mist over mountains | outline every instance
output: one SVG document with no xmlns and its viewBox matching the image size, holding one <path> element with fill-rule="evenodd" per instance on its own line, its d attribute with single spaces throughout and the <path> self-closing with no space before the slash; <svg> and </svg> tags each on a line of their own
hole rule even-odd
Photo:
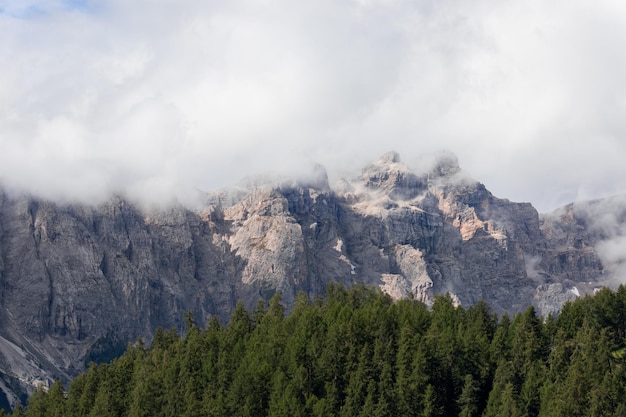
<svg viewBox="0 0 626 417">
<path fill-rule="evenodd" d="M 444 153 L 418 173 L 408 168 L 394 151 L 363 168 L 359 175 L 331 186 L 323 166 L 300 178 L 278 177 L 252 177 L 236 187 L 199 195 L 203 203 L 192 209 L 179 204 L 168 209 L 148 210 L 117 196 L 97 205 L 65 204 L 4 192 L 0 196 L 0 369 L 0 387 L 13 404 L 20 392 L 40 383 L 47 384 L 54 378 L 67 380 L 85 368 L 85 362 L 110 358 L 139 336 L 150 339 L 158 327 L 182 329 L 184 312 L 192 311 L 199 323 L 206 323 L 212 315 L 226 322 L 239 299 L 249 308 L 279 292 L 288 309 L 300 290 L 310 297 L 322 295 L 329 282 L 350 286 L 359 283 L 380 288 L 394 298 L 412 297 L 429 304 L 435 294 L 449 292 L 455 301 L 466 307 L 484 299 L 497 313 L 520 311 L 533 304 L 544 316 L 558 310 L 563 302 L 622 281 L 625 271 L 626 199 L 622 197 L 569 205 L 542 216 L 529 204 L 499 199 L 461 169 L 454 154 Z"/>
<path fill-rule="evenodd" d="M 3 0 L 0 4 L 0 60 L 4 66 L 0 79 L 0 180 L 8 186 L 26 190 L 44 199 L 105 203 L 111 193 L 159 203 L 184 192 L 185 187 L 211 190 L 268 169 L 291 169 L 312 161 L 323 163 L 334 182 L 391 148 L 399 151 L 409 166 L 414 166 L 412 157 L 444 148 L 454 150 L 463 161 L 464 168 L 500 197 L 531 202 L 542 212 L 573 202 L 625 192 L 625 84 L 626 9 L 614 1 L 551 3 L 508 3 L 441 1 L 436 3 L 371 0 L 239 2 L 206 3 L 196 0 L 179 0 L 174 7 L 170 2 L 105 0 Z"/>
</svg>

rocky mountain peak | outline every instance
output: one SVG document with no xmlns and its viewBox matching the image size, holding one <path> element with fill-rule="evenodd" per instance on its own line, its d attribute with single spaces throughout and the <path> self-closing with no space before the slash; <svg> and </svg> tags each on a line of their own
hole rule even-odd
<svg viewBox="0 0 626 417">
<path fill-rule="evenodd" d="M 291 173 L 269 172 L 264 174 L 246 178 L 238 184 L 239 188 L 251 190 L 255 189 L 268 188 L 278 189 L 285 188 L 312 188 L 326 191 L 330 190 L 327 172 L 325 168 L 320 164 L 315 164 L 311 166 L 303 168 L 300 172 Z"/>
<path fill-rule="evenodd" d="M 82 370 L 88 361 L 107 358 L 140 335 L 149 340 L 157 327 L 183 328 L 183 313 L 192 310 L 198 322 L 206 323 L 213 314 L 225 322 L 240 299 L 250 309 L 279 291 L 288 309 L 302 290 L 312 298 L 323 294 L 328 282 L 377 286 L 395 298 L 410 296 L 429 304 L 436 294 L 449 292 L 465 307 L 484 299 L 497 312 L 522 310 L 533 303 L 543 315 L 558 309 L 564 301 L 596 289 L 611 272 L 626 271 L 626 264 L 617 250 L 626 242 L 626 202 L 615 201 L 564 210 L 541 219 L 531 204 L 510 202 L 493 196 L 483 185 L 463 175 L 455 155 L 443 152 L 415 173 L 392 151 L 363 169 L 360 176 L 331 190 L 325 169 L 318 165 L 304 175 L 255 177 L 237 187 L 207 194 L 205 207 L 197 211 L 181 208 L 148 216 L 120 197 L 95 207 L 65 206 L 25 197 L 0 196 L 0 367 L 12 373 L 0 373 L 0 404 L 3 390 L 9 402 L 14 402 L 24 375 L 33 378 L 29 390 L 41 380 L 66 379 Z"/>
<path fill-rule="evenodd" d="M 430 173 L 431 176 L 444 177 L 449 177 L 455 175 L 461 171 L 458 161 L 458 159 L 454 153 L 450 152 L 440 152 L 436 157 L 434 166 Z"/>
<path fill-rule="evenodd" d="M 395 151 L 391 151 L 384 154 L 379 158 L 378 163 L 382 165 L 385 164 L 399 163 L 401 162 L 399 153 Z"/>
<path fill-rule="evenodd" d="M 315 163 L 308 174 L 302 175 L 298 178 L 297 183 L 300 187 L 305 188 L 311 188 L 325 191 L 329 191 L 330 188 L 327 171 L 323 165 Z"/>
<path fill-rule="evenodd" d="M 410 172 L 409 168 L 402 162 L 399 154 L 395 151 L 391 151 L 384 154 L 376 161 L 370 164 L 363 168 L 362 173 L 377 172 L 386 172 L 395 171 Z"/>
<path fill-rule="evenodd" d="M 401 162 L 399 154 L 393 151 L 383 155 L 375 162 L 365 167 L 362 171 L 361 175 L 356 181 L 364 185 L 367 190 L 374 191 L 379 191 L 395 199 L 409 199 L 413 198 L 422 192 L 428 187 L 425 178 L 419 177 L 412 172 L 407 165 Z"/>
</svg>

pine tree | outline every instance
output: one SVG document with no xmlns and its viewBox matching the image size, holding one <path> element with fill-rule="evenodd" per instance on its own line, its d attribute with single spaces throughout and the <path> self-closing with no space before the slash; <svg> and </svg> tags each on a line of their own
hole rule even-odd
<svg viewBox="0 0 626 417">
<path fill-rule="evenodd" d="M 372 364 L 371 363 L 371 349 L 368 345 L 364 345 L 358 363 L 357 369 L 351 373 L 346 391 L 345 403 L 341 409 L 341 415 L 346 417 L 357 415 L 364 405 L 368 392 L 368 384 L 372 382 L 371 373 Z M 369 399 L 373 404 L 374 397 Z M 372 387 L 372 391 L 375 387 L 375 386 Z"/>
<path fill-rule="evenodd" d="M 81 394 L 78 400 L 77 409 L 77 416 L 83 417 L 84 416 L 88 416 L 94 404 L 97 393 L 102 371 L 107 366 L 103 364 L 99 366 L 93 363 L 91 363 L 85 375 L 84 386 Z"/>
<path fill-rule="evenodd" d="M 281 401 L 284 407 L 287 412 L 284 416 L 306 416 L 311 414 L 314 401 L 307 404 L 301 390 L 293 379 L 286 375 L 282 374 L 284 378 L 278 385 L 278 387 L 282 387 L 281 397 Z M 274 375 L 280 374 L 282 373 L 277 371 Z M 274 385 L 273 385 L 272 389 L 276 389 Z M 309 396 L 309 400 L 313 398 Z"/>
<path fill-rule="evenodd" d="M 386 361 L 382 366 L 378 386 L 378 393 L 377 402 L 373 416 L 376 417 L 393 417 L 398 415 L 396 406 L 397 404 L 397 398 L 394 383 L 394 377 L 391 365 Z"/>
<path fill-rule="evenodd" d="M 500 319 L 490 345 L 490 362 L 496 364 L 502 360 L 509 360 L 510 350 L 509 335 L 510 319 L 507 313 L 504 313 Z"/>
<path fill-rule="evenodd" d="M 186 336 L 183 350 L 179 380 L 183 382 L 184 386 L 183 399 L 183 416 L 188 417 L 200 417 L 202 413 L 203 396 L 207 384 L 203 374 L 203 360 L 207 349 L 204 343 L 205 340 L 201 331 L 195 324 L 191 316 L 188 316 L 187 323 Z"/>
<path fill-rule="evenodd" d="M 156 355 L 151 355 L 139 364 L 137 371 L 134 376 L 133 390 L 129 393 L 131 397 L 130 401 L 128 417 L 155 417 L 167 415 L 168 410 L 165 400 L 166 399 L 165 392 L 163 388 L 163 369 Z M 173 409 L 170 404 L 169 410 Z"/>
<path fill-rule="evenodd" d="M 509 382 L 505 386 L 502 392 L 501 403 L 498 411 L 496 415 L 500 417 L 520 417 L 521 415 L 519 410 L 517 406 L 513 384 Z"/>
<path fill-rule="evenodd" d="M 417 336 L 413 328 L 409 323 L 405 323 L 401 330 L 396 364 L 397 370 L 396 385 L 395 387 L 398 399 L 397 406 L 399 415 L 410 417 L 416 415 L 417 402 L 419 401 L 419 383 L 413 378 L 414 364 L 413 358 L 417 350 Z"/>
<path fill-rule="evenodd" d="M 360 417 L 371 417 L 375 415 L 376 405 L 376 399 L 377 395 L 376 390 L 376 384 L 374 380 L 369 380 L 367 387 L 367 393 L 365 397 L 365 400 L 361 409 L 358 415 Z"/>
<path fill-rule="evenodd" d="M 502 358 L 496 370 L 493 382 L 493 387 L 489 395 L 486 409 L 484 413 L 484 417 L 496 417 L 505 416 L 502 413 L 503 408 L 518 408 L 510 405 L 505 406 L 505 403 L 517 402 L 512 382 L 515 376 L 514 372 L 514 368 L 511 362 Z"/>
<path fill-rule="evenodd" d="M 524 416 L 531 417 L 535 417 L 539 415 L 541 403 L 541 388 L 544 382 L 545 368 L 541 361 L 535 361 L 532 365 L 524 380 L 519 397 L 521 411 Z"/>
<path fill-rule="evenodd" d="M 101 383 L 98 389 L 94 402 L 93 406 L 89 413 L 89 417 L 114 417 L 117 415 L 113 409 L 112 405 L 113 401 L 113 395 L 111 387 L 109 381 L 104 381 L 106 382 Z"/>
<path fill-rule="evenodd" d="M 58 380 L 56 380 L 49 389 L 47 395 L 46 404 L 46 417 L 66 417 L 66 401 L 65 397 L 64 388 L 61 382 Z"/>
<path fill-rule="evenodd" d="M 13 411 L 13 417 L 23 417 L 24 415 L 23 409 L 21 403 L 18 402 L 15 407 Z"/>
<path fill-rule="evenodd" d="M 434 417 L 441 416 L 443 411 L 438 399 L 433 385 L 428 384 L 425 391 L 422 412 L 422 417 Z"/>
<path fill-rule="evenodd" d="M 518 393 L 522 384 L 535 361 L 544 360 L 547 351 L 543 334 L 542 324 L 535 312 L 534 307 L 530 306 L 526 311 L 516 317 L 512 323 L 510 330 L 512 339 L 511 344 L 511 361 L 514 371 L 513 388 Z"/>
<path fill-rule="evenodd" d="M 467 374 L 464 380 L 463 388 L 460 396 L 457 402 L 460 410 L 459 417 L 475 417 L 479 415 L 479 400 L 480 389 L 477 382 L 474 379 L 471 374 Z"/>
<path fill-rule="evenodd" d="M 25 417 L 46 417 L 47 409 L 47 394 L 46 390 L 39 386 L 31 395 L 29 399 L 28 404 L 24 413 Z"/>
</svg>

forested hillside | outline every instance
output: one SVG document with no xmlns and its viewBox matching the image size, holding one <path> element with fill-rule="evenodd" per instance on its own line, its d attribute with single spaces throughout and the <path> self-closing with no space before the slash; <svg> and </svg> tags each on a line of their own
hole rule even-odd
<svg viewBox="0 0 626 417">
<path fill-rule="evenodd" d="M 139 341 L 110 364 L 91 365 L 87 371 L 72 381 L 66 394 L 58 382 L 48 392 L 36 391 L 25 409 L 18 408 L 13 415 L 40 416 L 301 416 L 626 416 L 626 288 L 622 286 L 615 292 L 607 289 L 565 305 L 557 319 L 539 317 L 532 307 L 514 317 L 494 315 L 484 302 L 466 309 L 455 306 L 450 296 L 437 296 L 431 310 L 418 301 L 406 299 L 395 302 L 378 290 L 357 286 L 349 290 L 331 284 L 324 299 L 310 300 L 302 293 L 287 317 L 279 296 L 249 313 L 240 303 L 226 327 L 213 318 L 206 326 L 197 326 L 189 314 L 184 338 L 170 330 L 160 330 L 149 348 Z"/>
</svg>

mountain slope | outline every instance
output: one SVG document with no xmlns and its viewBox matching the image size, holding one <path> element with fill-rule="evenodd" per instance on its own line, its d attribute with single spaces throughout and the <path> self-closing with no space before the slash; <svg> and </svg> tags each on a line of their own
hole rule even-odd
<svg viewBox="0 0 626 417">
<path fill-rule="evenodd" d="M 28 197 L 0 196 L 0 375 L 4 375 L 5 392 L 12 396 L 19 384 L 31 385 L 54 377 L 67 379 L 83 369 L 86 360 L 107 359 L 139 335 L 150 339 L 158 326 L 182 328 L 183 314 L 191 309 L 201 324 L 214 314 L 225 322 L 239 299 L 249 307 L 279 291 L 288 307 L 300 290 L 311 296 L 321 295 L 329 282 L 377 286 L 397 298 L 411 295 L 429 304 L 434 294 L 450 292 L 454 299 L 467 307 L 484 298 L 496 312 L 521 310 L 533 303 L 544 315 L 559 308 L 564 301 L 603 284 L 609 275 L 597 248 L 616 236 L 603 234 L 592 226 L 594 215 L 581 222 L 571 209 L 541 217 L 531 205 L 496 198 L 481 184 L 465 175 L 453 155 L 442 155 L 435 166 L 421 174 L 413 173 L 393 152 L 364 168 L 360 176 L 330 188 L 324 169 L 319 166 L 308 179 L 256 178 L 243 187 L 207 194 L 205 207 L 196 211 L 178 207 L 165 211 L 146 213 L 119 197 L 97 207 L 57 204 Z"/>
</svg>

